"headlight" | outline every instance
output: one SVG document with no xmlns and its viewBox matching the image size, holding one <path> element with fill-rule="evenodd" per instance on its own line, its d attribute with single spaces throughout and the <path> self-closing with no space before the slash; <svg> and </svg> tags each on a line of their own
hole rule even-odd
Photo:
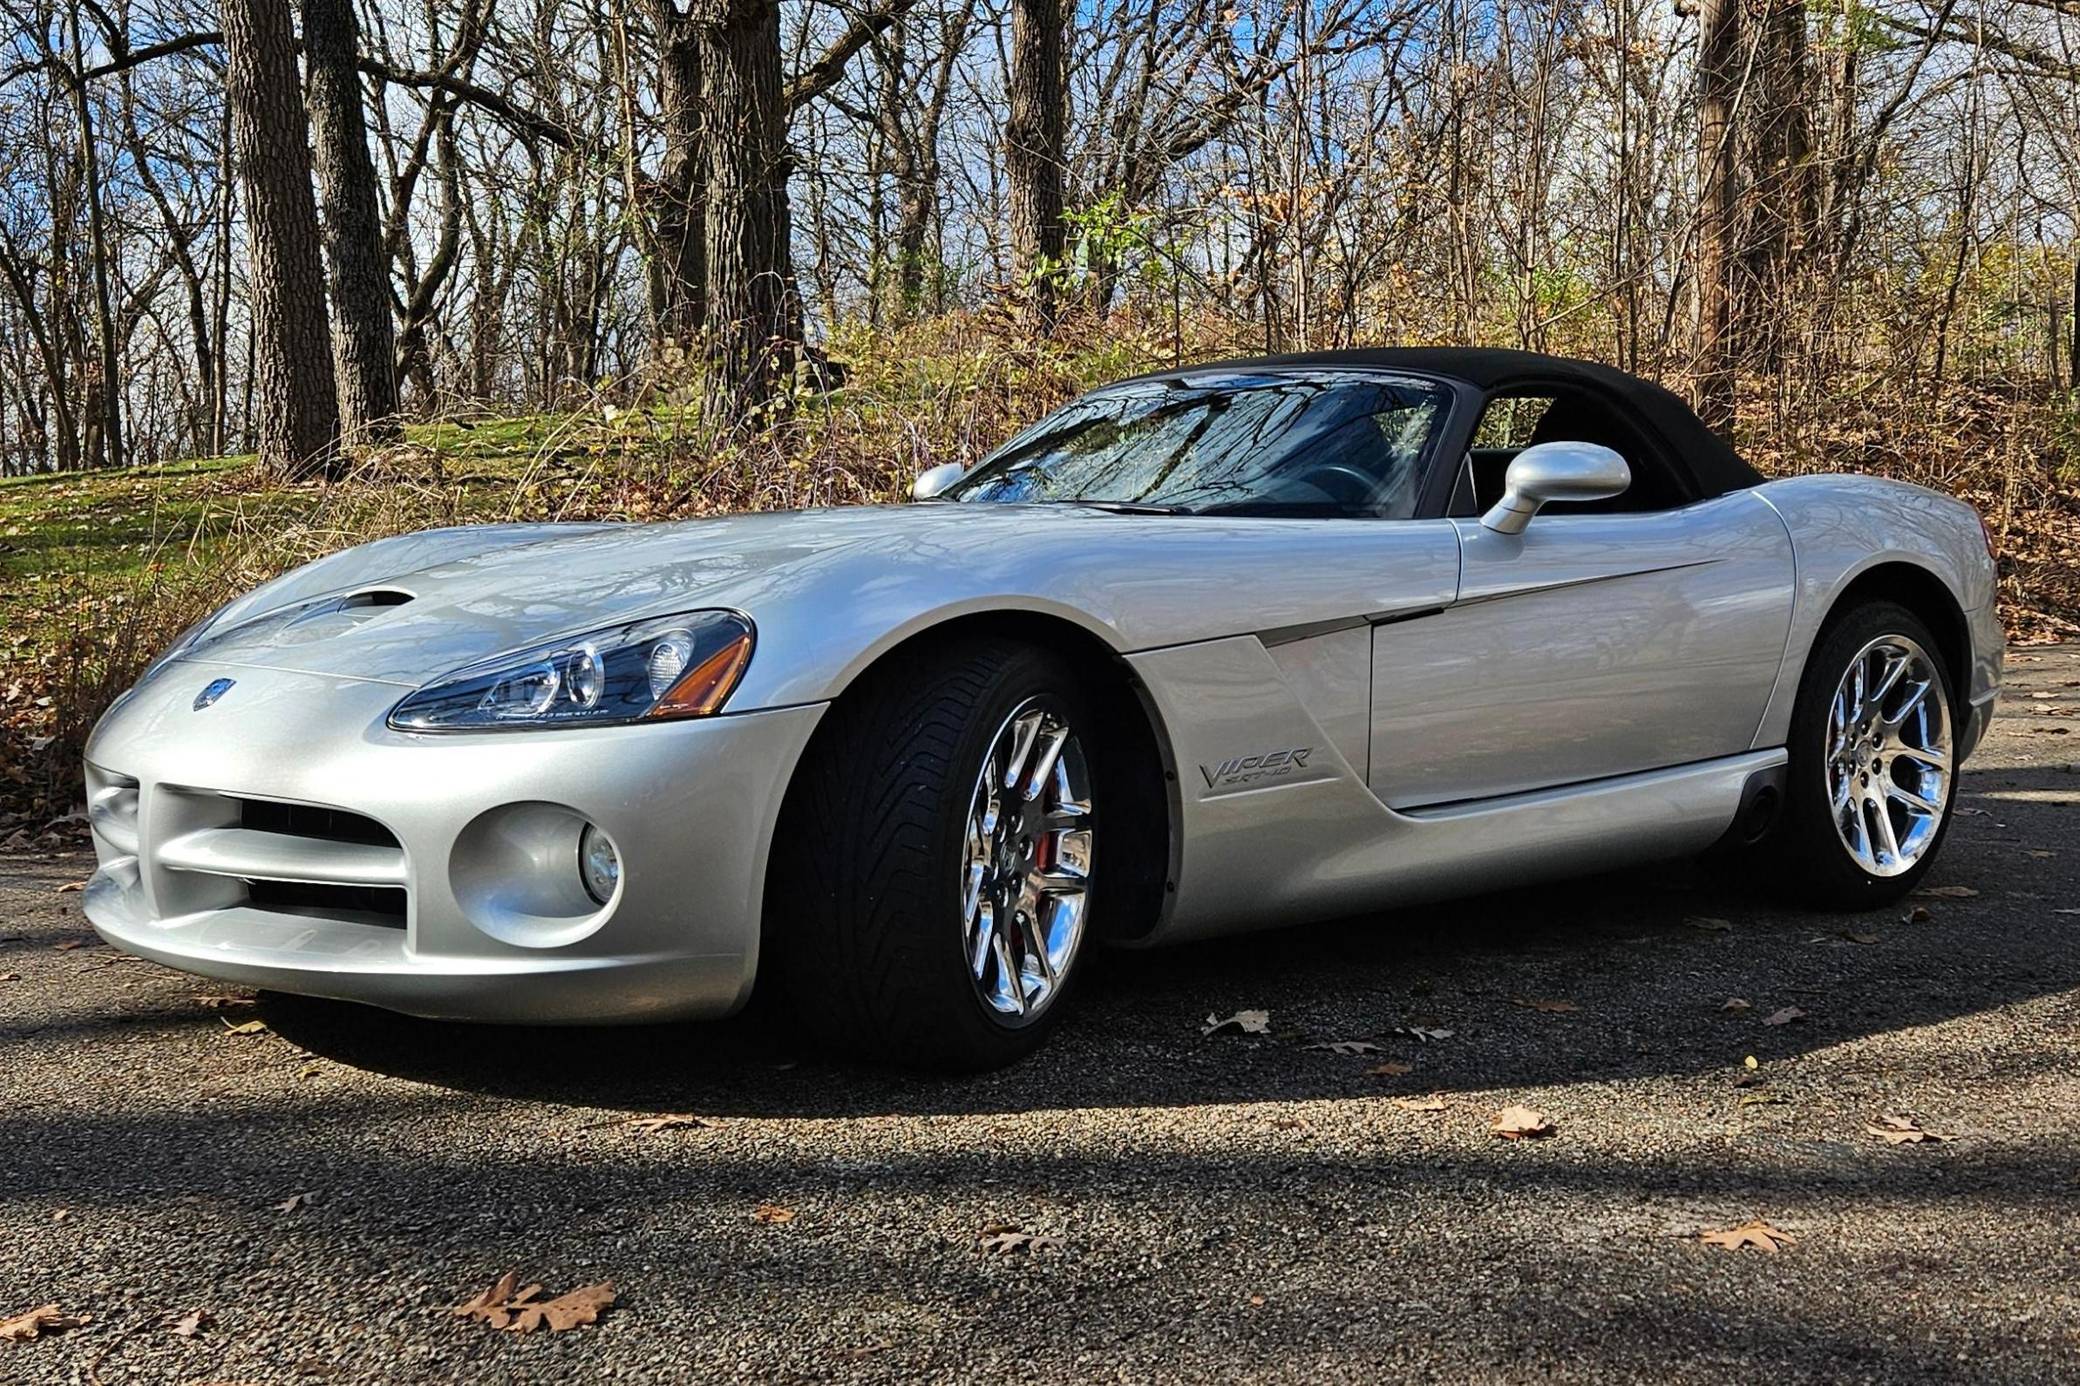
<svg viewBox="0 0 2080 1386">
<path fill-rule="evenodd" d="M 751 657 L 755 635 L 748 619 L 729 611 L 706 611 L 623 624 L 504 655 L 448 674 L 408 696 L 390 713 L 389 725 L 404 731 L 484 730 L 627 723 L 644 720 L 707 716 L 719 710 L 738 683 Z"/>
</svg>

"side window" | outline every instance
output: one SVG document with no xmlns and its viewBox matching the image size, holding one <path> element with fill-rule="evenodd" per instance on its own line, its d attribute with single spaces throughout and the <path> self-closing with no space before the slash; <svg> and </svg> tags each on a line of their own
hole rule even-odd
<svg viewBox="0 0 2080 1386">
<path fill-rule="evenodd" d="M 1527 446 L 1550 441 L 1583 441 L 1609 447 L 1624 457 L 1632 473 L 1632 484 L 1624 494 L 1604 501 L 1555 504 L 1552 513 L 1638 513 L 1671 509 L 1687 503 L 1690 497 L 1658 453 L 1622 413 L 1588 392 L 1550 388 L 1534 389 L 1497 393 L 1488 400 L 1454 491 L 1450 512 L 1455 517 L 1476 517 L 1502 497 L 1508 464 Z"/>
</svg>

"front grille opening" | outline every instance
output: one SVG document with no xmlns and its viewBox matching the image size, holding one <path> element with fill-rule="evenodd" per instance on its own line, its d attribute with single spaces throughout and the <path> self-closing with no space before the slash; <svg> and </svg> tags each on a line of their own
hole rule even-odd
<svg viewBox="0 0 2080 1386">
<path fill-rule="evenodd" d="M 391 847 L 400 845 L 394 834 L 373 819 L 341 810 L 317 806 L 257 800 L 240 800 L 240 826 L 251 830 L 354 844 Z"/>
<path fill-rule="evenodd" d="M 406 893 L 402 888 L 251 880 L 245 882 L 250 906 L 269 912 L 354 921 L 398 928 L 405 927 Z"/>
</svg>

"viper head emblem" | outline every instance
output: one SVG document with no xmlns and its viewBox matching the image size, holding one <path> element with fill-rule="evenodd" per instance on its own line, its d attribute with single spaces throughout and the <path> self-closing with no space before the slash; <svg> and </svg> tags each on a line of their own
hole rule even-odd
<svg viewBox="0 0 2080 1386">
<path fill-rule="evenodd" d="M 211 681 L 198 693 L 193 702 L 193 709 L 199 711 L 214 705 L 235 685 L 235 679 L 221 677 Z"/>
</svg>

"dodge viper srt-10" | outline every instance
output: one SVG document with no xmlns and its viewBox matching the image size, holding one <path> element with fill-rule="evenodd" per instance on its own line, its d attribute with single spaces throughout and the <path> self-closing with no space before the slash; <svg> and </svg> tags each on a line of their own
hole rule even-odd
<svg viewBox="0 0 2080 1386">
<path fill-rule="evenodd" d="M 1957 805 L 1957 773 L 1991 717 L 2004 658 L 1990 538 L 1969 506 L 1914 486 L 1858 475 L 1761 478 L 1668 392 L 1615 370 L 1526 353 L 1414 348 L 1291 356 L 1170 370 L 1092 391 L 974 464 L 927 471 L 909 504 L 654 523 L 488 525 L 409 534 L 329 555 L 235 600 L 183 635 L 102 718 L 85 755 L 97 863 L 84 908 L 110 943 L 174 967 L 239 983 L 454 1019 L 563 1024 L 722 1016 L 771 987 L 810 1036 L 847 1054 L 945 1069 L 1003 1064 L 1041 1042 L 1098 943 L 1154 946 L 1716 849 L 1766 858 L 1771 879 L 1823 907 L 1862 908 L 1896 900 L 1930 867 Z"/>
</svg>

